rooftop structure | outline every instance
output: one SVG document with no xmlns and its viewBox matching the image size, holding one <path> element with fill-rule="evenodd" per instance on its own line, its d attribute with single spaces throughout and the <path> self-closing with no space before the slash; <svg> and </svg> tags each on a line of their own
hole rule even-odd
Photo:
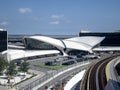
<svg viewBox="0 0 120 90">
<path fill-rule="evenodd" d="M 92 48 L 99 44 L 102 40 L 104 40 L 105 37 L 90 37 L 92 36 L 86 37 L 77 37 L 66 39 L 61 40 L 45 36 L 32 36 L 28 37 L 25 37 L 24 39 L 26 48 L 29 49 L 38 49 L 36 50 L 40 49 L 38 50 L 45 49 L 56 49 L 60 51 L 63 55 L 67 55 L 67 52 L 72 49 L 85 51 L 92 52 Z"/>
<path fill-rule="evenodd" d="M 58 53 L 56 54 L 69 55 L 75 55 L 81 53 L 81 51 L 89 52 L 104 51 L 120 51 L 119 42 L 115 40 L 119 40 L 120 38 L 120 32 L 110 32 L 112 33 L 106 32 L 81 32 L 79 37 L 76 36 L 78 35 L 31 35 L 8 35 L 8 40 L 9 46 L 8 44 L 9 49 L 7 53 L 8 53 L 8 58 L 11 59 L 17 59 L 25 57 L 30 57 L 29 55 L 32 57 L 34 56 L 38 56 L 43 55 L 42 52 L 48 50 L 46 51 L 51 51 L 48 53 L 46 52 L 43 54 L 48 55 L 53 54 Z M 15 57 L 14 57 L 17 53 L 17 52 L 21 53 L 21 49 L 23 53 L 24 51 L 24 55 L 22 54 L 19 58 Z M 32 51 L 39 51 L 39 53 L 37 53 L 26 55 L 25 55 L 27 52 L 32 53 Z M 11 49 L 15 50 L 18 49 L 18 51 L 14 54 L 12 50 Z M 52 50 L 55 50 L 55 52 L 56 53 L 52 53 Z M 20 42 L 19 44 L 19 40 L 21 42 L 22 40 L 22 45 Z M 28 51 L 30 50 L 31 52 Z"/>
</svg>

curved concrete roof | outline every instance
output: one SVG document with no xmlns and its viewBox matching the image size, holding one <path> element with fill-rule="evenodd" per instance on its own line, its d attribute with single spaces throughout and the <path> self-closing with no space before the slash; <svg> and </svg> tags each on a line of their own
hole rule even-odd
<svg viewBox="0 0 120 90">
<path fill-rule="evenodd" d="M 31 37 L 27 37 L 33 39 L 44 42 L 48 43 L 54 46 L 55 46 L 60 49 L 65 48 L 64 44 L 60 41 L 60 40 L 49 37 L 43 36 L 29 36 Z"/>
<path fill-rule="evenodd" d="M 101 37 L 91 36 L 81 36 L 83 37 L 78 37 L 67 39 L 64 40 L 68 40 L 76 42 L 82 43 L 89 46 L 93 47 L 105 39 L 105 37 Z"/>
<path fill-rule="evenodd" d="M 63 40 L 63 41 L 65 44 L 67 48 L 72 49 L 76 49 L 80 50 L 89 51 L 92 47 L 86 44 L 74 41 L 67 40 Z"/>
<path fill-rule="evenodd" d="M 72 38 L 68 39 L 61 40 L 52 38 L 51 37 L 43 36 L 31 36 L 26 38 L 30 39 L 29 38 L 44 42 L 48 43 L 54 46 L 55 46 L 63 52 L 64 47 L 65 48 L 72 49 L 76 49 L 80 50 L 89 51 L 96 45 L 98 44 L 103 40 L 104 40 L 105 37 L 95 37 L 91 36 L 77 37 Z"/>
</svg>

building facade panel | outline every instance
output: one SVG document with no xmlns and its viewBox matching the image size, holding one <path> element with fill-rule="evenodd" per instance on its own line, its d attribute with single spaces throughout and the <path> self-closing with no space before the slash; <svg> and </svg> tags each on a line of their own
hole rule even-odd
<svg viewBox="0 0 120 90">
<path fill-rule="evenodd" d="M 7 50 L 7 31 L 0 31 L 0 52 Z"/>
</svg>

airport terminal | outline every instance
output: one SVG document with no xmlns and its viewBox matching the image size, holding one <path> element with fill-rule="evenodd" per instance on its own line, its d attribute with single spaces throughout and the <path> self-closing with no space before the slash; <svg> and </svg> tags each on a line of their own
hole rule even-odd
<svg viewBox="0 0 120 90">
<path fill-rule="evenodd" d="M 77 90 L 79 89 L 67 89 L 70 88 L 76 87 L 81 88 L 80 90 L 86 90 L 84 86 L 85 82 L 83 82 L 83 80 L 87 80 L 86 77 L 88 77 L 85 71 L 92 62 L 96 62 L 99 66 L 99 69 L 95 68 L 96 67 L 94 64 L 90 67 L 92 68 L 92 66 L 95 66 L 93 70 L 88 71 L 92 73 L 96 71 L 96 73 L 98 73 L 100 68 L 101 73 L 106 73 L 107 82 L 106 89 L 107 90 L 109 90 L 110 87 L 113 88 L 112 90 L 118 90 L 114 87 L 114 83 L 117 86 L 114 82 L 115 81 L 117 82 L 116 76 L 118 76 L 119 75 L 115 73 L 113 68 L 117 68 L 118 71 L 119 69 L 119 65 L 118 67 L 119 61 L 120 44 L 119 39 L 120 41 L 120 32 L 81 32 L 80 31 L 79 36 L 75 35 L 43 35 L 39 34 L 33 35 L 9 35 L 6 30 L 1 30 L 0 33 L 0 54 L 5 57 L 5 59 L 9 62 L 14 62 L 18 61 L 25 60 L 32 63 L 38 63 L 40 59 L 42 63 L 48 64 L 52 66 L 58 66 L 56 65 L 62 66 L 67 65 L 68 68 L 56 70 L 48 70 L 44 68 L 40 69 L 43 74 L 43 70 L 44 72 L 44 76 L 42 73 L 42 80 L 40 77 L 39 79 L 32 82 L 26 86 L 19 86 L 20 89 L 15 90 L 36 90 L 36 87 L 38 90 L 42 90 L 46 85 L 49 86 L 48 82 L 56 77 L 57 79 L 57 75 L 61 75 L 67 72 L 71 73 L 69 72 L 79 71 L 80 73 L 74 76 L 76 77 L 73 78 L 69 80 L 71 81 L 67 81 L 68 83 L 64 86 L 64 90 Z M 97 76 L 102 78 L 104 78 L 104 76 L 97 74 L 94 73 L 96 75 L 90 75 L 92 76 L 88 78 L 92 78 L 96 76 L 97 80 Z M 103 66 L 110 60 L 112 61 L 110 63 L 106 65 L 106 69 L 107 70 L 102 71 Z M 54 61 L 50 61 L 51 57 L 55 57 L 51 59 L 55 60 Z M 38 69 L 38 67 L 31 66 L 35 68 L 33 69 Z M 113 75 L 110 74 L 110 73 L 112 69 Z M 103 64 L 104 59 L 105 60 L 106 60 L 105 64 Z M 39 81 L 44 81 L 44 84 Z M 110 59 L 114 59 L 116 59 L 114 61 Z M 81 85 L 80 87 L 80 82 L 78 81 L 81 81 Z M 118 57 L 117 59 L 113 57 Z M 84 78 L 81 77 L 84 75 Z M 47 78 L 47 80 L 45 79 L 43 78 Z M 47 89 L 45 90 L 49 90 L 51 89 Z M 118 66 L 116 67 L 113 65 Z M 114 80 L 114 81 L 111 80 L 115 79 Z M 72 70 L 74 71 L 69 71 Z M 78 78 L 80 79 L 75 79 Z M 88 82 L 90 81 L 85 81 Z M 52 86 L 51 84 L 50 87 Z M 93 90 L 94 86 L 92 89 Z M 23 89 L 20 88 L 25 88 Z"/>
<path fill-rule="evenodd" d="M 106 32 L 108 33 L 102 32 L 81 32 L 80 31 L 79 36 L 75 35 L 56 35 L 11 35 L 7 34 L 7 31 L 0 31 L 1 37 L 0 39 L 2 39 L 1 42 L 2 43 L 0 47 L 1 53 L 5 55 L 6 56 L 7 54 L 7 59 L 9 60 L 13 60 L 23 58 L 33 57 L 37 56 L 52 55 L 59 55 L 57 54 L 63 55 L 67 55 L 72 53 L 72 51 L 78 51 L 78 54 L 83 51 L 88 51 L 86 52 L 92 53 L 102 51 L 119 51 L 120 49 L 120 32 Z M 34 52 L 36 53 L 31 53 L 31 51 Z"/>
</svg>

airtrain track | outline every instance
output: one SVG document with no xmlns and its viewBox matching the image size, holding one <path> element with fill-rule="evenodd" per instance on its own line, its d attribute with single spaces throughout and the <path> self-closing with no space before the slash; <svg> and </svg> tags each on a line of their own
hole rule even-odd
<svg viewBox="0 0 120 90">
<path fill-rule="evenodd" d="M 80 89 L 81 90 L 105 90 L 105 86 L 107 82 L 106 80 L 105 69 L 108 62 L 119 56 L 120 55 L 114 55 L 112 56 L 111 56 L 102 60 L 97 61 L 91 64 L 88 69 L 87 69 L 85 74 L 81 82 Z"/>
</svg>

